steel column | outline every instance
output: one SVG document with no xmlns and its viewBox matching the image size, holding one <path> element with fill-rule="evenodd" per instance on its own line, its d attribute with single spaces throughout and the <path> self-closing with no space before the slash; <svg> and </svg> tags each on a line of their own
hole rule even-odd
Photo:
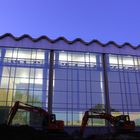
<svg viewBox="0 0 140 140">
<path fill-rule="evenodd" d="M 47 96 L 48 96 L 46 92 L 47 92 L 47 85 L 48 87 L 47 83 L 48 75 L 47 76 L 48 68 L 48 52 L 49 51 L 45 50 L 45 60 L 43 68 L 43 85 L 42 89 L 43 87 L 42 101 L 42 108 L 46 109 L 47 107 L 46 108 L 47 102 Z"/>
<path fill-rule="evenodd" d="M 54 68 L 54 50 L 51 50 L 50 53 L 49 70 L 49 78 L 48 93 L 48 111 L 51 115 L 52 112 L 52 108 L 53 98 L 53 82 Z"/>
<path fill-rule="evenodd" d="M 105 100 L 105 109 L 106 113 L 110 114 L 111 113 L 110 110 L 110 106 L 109 93 L 108 81 L 107 68 L 108 62 L 106 58 L 106 54 L 103 54 L 103 58 L 102 56 L 103 60 L 102 58 L 103 62 L 103 72 L 104 82 L 104 86 Z M 109 126 L 109 122 L 107 121 L 106 120 L 106 125 Z"/>
<path fill-rule="evenodd" d="M 3 66 L 4 58 L 6 53 L 6 49 L 4 48 L 2 48 L 1 51 L 0 66 L 0 86 L 1 84 L 2 74 L 3 70 Z"/>
</svg>

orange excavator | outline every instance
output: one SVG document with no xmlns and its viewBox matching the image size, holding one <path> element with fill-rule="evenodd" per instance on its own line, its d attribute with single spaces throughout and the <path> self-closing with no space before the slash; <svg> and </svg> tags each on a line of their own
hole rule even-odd
<svg viewBox="0 0 140 140">
<path fill-rule="evenodd" d="M 53 132 L 52 131 L 58 132 L 60 131 L 64 131 L 64 121 L 62 120 L 56 120 L 56 118 L 55 114 L 50 114 L 46 111 L 43 109 L 42 108 L 33 106 L 19 101 L 16 101 L 14 105 L 11 109 L 9 113 L 9 115 L 7 121 L 7 125 L 11 125 L 13 119 L 16 114 L 16 111 L 17 113 L 18 109 L 20 109 L 30 112 L 34 112 L 40 114 L 40 116 L 44 117 L 43 118 L 42 127 L 46 129 L 45 130 Z"/>
<path fill-rule="evenodd" d="M 82 117 L 82 122 L 80 130 L 80 136 L 83 136 L 85 129 L 89 119 L 90 118 L 104 119 L 111 123 L 112 124 L 115 130 L 116 131 L 127 132 L 131 131 L 135 129 L 135 123 L 134 121 L 130 121 L 130 119 L 129 115 L 125 115 L 113 116 L 109 114 L 105 113 L 92 112 L 94 111 L 91 110 L 89 110 L 85 112 L 83 118 Z"/>
</svg>

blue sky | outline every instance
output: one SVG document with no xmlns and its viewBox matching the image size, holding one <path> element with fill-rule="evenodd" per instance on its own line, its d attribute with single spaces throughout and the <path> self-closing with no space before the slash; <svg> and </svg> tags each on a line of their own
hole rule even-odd
<svg viewBox="0 0 140 140">
<path fill-rule="evenodd" d="M 0 35 L 7 33 L 11 33 L 16 36 L 20 36 L 24 34 L 28 34 L 35 38 L 40 36 L 45 35 L 52 39 L 54 39 L 60 36 L 63 36 L 69 40 L 73 40 L 76 38 L 81 38 L 87 42 L 93 39 L 97 39 L 103 43 L 105 43 L 111 40 L 119 44 L 123 44 L 124 42 L 128 42 L 134 45 L 140 44 L 140 0 L 0 0 Z"/>
</svg>

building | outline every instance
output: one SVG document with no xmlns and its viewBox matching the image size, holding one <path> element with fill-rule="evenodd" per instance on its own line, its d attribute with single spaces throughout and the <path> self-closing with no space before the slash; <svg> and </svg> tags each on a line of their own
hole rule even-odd
<svg viewBox="0 0 140 140">
<path fill-rule="evenodd" d="M 103 44 L 96 40 L 90 42 L 86 42 L 80 39 L 76 39 L 73 41 L 69 41 L 62 37 L 52 40 L 45 36 L 34 39 L 28 35 L 24 35 L 20 37 L 16 37 L 10 34 L 5 34 L 0 37 L 0 117 L 0 123 L 3 123 L 7 115 L 9 110 L 14 103 L 14 102 L 18 100 L 32 105 L 39 106 L 57 115 L 57 119 L 63 119 L 65 122 L 65 126 L 79 126 L 84 112 L 90 108 L 94 109 L 96 111 L 105 111 L 114 115 L 125 114 L 129 114 L 132 120 L 134 120 L 137 126 L 140 124 L 140 47 L 135 47 L 128 43 L 126 43 L 120 46 L 113 42 L 108 42 L 107 44 Z M 30 124 L 34 115 L 30 113 L 22 111 L 19 111 L 14 119 L 13 123 Z M 105 120 L 94 120 L 94 125 L 99 126 L 105 126 Z M 92 125 L 92 120 L 88 125 Z"/>
</svg>

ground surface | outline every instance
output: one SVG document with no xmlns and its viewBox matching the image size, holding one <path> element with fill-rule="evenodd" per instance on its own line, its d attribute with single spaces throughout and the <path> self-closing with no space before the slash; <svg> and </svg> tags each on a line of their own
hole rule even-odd
<svg viewBox="0 0 140 140">
<path fill-rule="evenodd" d="M 140 133 L 135 134 L 137 133 L 135 133 L 131 134 L 133 133 L 129 134 L 110 134 L 98 135 L 94 135 L 90 136 L 87 138 L 85 139 L 90 140 L 140 140 Z"/>
<path fill-rule="evenodd" d="M 92 135 L 85 138 L 80 138 L 77 133 L 77 135 L 69 135 L 69 134 L 65 132 L 56 133 L 48 133 L 44 131 L 34 129 L 34 128 L 27 126 L 10 126 L 10 127 L 6 125 L 0 125 L 0 136 L 4 138 L 5 139 L 22 140 L 140 140 L 140 132 L 130 133 L 121 133 L 98 135 Z"/>
</svg>

